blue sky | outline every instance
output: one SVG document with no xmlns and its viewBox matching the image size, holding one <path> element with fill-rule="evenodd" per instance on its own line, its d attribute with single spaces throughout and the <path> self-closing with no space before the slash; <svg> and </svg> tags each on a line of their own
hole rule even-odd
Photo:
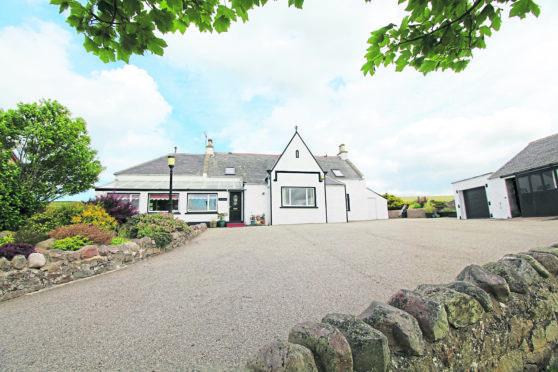
<svg viewBox="0 0 558 372">
<path fill-rule="evenodd" d="M 104 64 L 82 48 L 83 38 L 66 25 L 64 16 L 46 0 L 1 0 L 0 5 L 0 108 L 14 108 L 17 102 L 32 102 L 44 98 L 56 99 L 87 121 L 92 141 L 105 168 L 100 183 L 111 182 L 114 172 L 170 152 L 177 146 L 179 152 L 200 153 L 204 151 L 204 132 L 213 139 L 216 151 L 280 153 L 292 135 L 295 124 L 315 155 L 337 155 L 338 144 L 345 143 L 350 159 L 362 170 L 372 190 L 403 195 L 451 194 L 451 182 L 495 170 L 531 141 L 558 132 L 556 105 L 558 101 L 556 63 L 558 55 L 558 4 L 552 0 L 539 0 L 542 12 L 538 20 L 532 17 L 522 21 L 505 19 L 501 31 L 488 40 L 488 48 L 476 54 L 468 69 L 461 73 L 441 72 L 424 76 L 410 69 L 398 74 L 393 67 L 383 68 L 373 77 L 364 77 L 360 71 L 369 32 L 390 22 L 398 23 L 403 15 L 395 0 L 376 0 L 369 4 L 359 0 L 347 0 L 341 8 L 334 0 L 306 0 L 303 11 L 287 7 L 286 0 L 274 1 L 251 13 L 249 23 L 234 24 L 226 34 L 201 34 L 192 29 L 184 35 L 170 35 L 164 57 L 149 55 L 132 57 L 129 65 L 118 63 Z"/>
</svg>

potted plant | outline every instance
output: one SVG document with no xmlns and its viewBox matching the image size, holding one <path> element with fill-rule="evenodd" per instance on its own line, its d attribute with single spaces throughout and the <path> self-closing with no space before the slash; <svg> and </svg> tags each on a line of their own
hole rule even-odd
<svg viewBox="0 0 558 372">
<path fill-rule="evenodd" d="M 210 228 L 216 228 L 217 226 L 217 221 L 213 220 L 211 220 L 210 223 Z"/>
<path fill-rule="evenodd" d="M 256 216 L 252 215 L 250 217 L 250 225 L 254 225 L 256 224 L 255 217 Z"/>
<path fill-rule="evenodd" d="M 262 214 L 260 218 L 260 223 L 263 225 L 265 225 L 265 214 Z"/>
<path fill-rule="evenodd" d="M 226 220 L 225 222 L 224 217 L 228 214 L 224 213 L 218 213 L 217 216 L 218 216 L 218 220 L 217 222 L 219 227 L 225 227 L 226 225 Z"/>
</svg>

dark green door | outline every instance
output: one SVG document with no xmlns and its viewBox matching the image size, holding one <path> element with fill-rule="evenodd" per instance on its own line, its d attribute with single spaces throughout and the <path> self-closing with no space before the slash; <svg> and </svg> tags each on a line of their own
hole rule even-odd
<svg viewBox="0 0 558 372">
<path fill-rule="evenodd" d="M 230 206 L 229 209 L 229 221 L 234 222 L 242 222 L 242 193 L 240 192 L 230 192 L 229 199 Z"/>
</svg>

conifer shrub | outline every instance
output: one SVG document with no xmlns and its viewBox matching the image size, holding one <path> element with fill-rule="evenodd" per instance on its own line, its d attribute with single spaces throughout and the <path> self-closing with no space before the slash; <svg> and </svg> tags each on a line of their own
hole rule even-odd
<svg viewBox="0 0 558 372">
<path fill-rule="evenodd" d="M 57 228 L 49 233 L 50 236 L 55 239 L 58 240 L 64 239 L 70 237 L 80 236 L 87 239 L 92 243 L 99 244 L 108 244 L 112 241 L 115 236 L 112 231 L 101 230 L 98 226 L 93 225 L 79 224 L 74 225 L 62 226 Z"/>
<path fill-rule="evenodd" d="M 32 245 L 24 243 L 4 243 L 0 248 L 0 257 L 4 257 L 8 259 L 8 260 L 12 260 L 14 256 L 19 255 L 23 255 L 27 258 L 31 253 L 35 252 L 35 248 Z"/>
<path fill-rule="evenodd" d="M 92 243 L 86 238 L 79 235 L 69 237 L 55 241 L 53 245 L 52 249 L 59 250 L 70 251 L 74 251 L 78 250 L 87 245 Z"/>
<path fill-rule="evenodd" d="M 36 244 L 49 238 L 49 236 L 46 232 L 29 229 L 24 229 L 16 232 L 14 236 L 14 242 L 21 243 L 26 243 L 35 246 Z"/>
</svg>

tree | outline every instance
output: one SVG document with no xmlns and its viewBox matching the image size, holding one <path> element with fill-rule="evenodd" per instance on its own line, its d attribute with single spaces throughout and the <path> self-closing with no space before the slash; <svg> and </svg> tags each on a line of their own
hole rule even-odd
<svg viewBox="0 0 558 372">
<path fill-rule="evenodd" d="M 69 110 L 56 101 L 43 100 L 38 103 L 26 104 L 20 103 L 17 110 L 0 111 L 0 146 L 2 150 L 0 160 L 0 229 L 15 229 L 21 225 L 25 219 L 50 202 L 66 195 L 72 195 L 88 190 L 98 180 L 98 176 L 102 169 L 100 162 L 96 158 L 97 152 L 90 148 L 90 139 L 87 135 L 85 121 L 80 118 L 72 119 Z"/>
<path fill-rule="evenodd" d="M 373 75 L 379 66 L 395 65 L 397 71 L 402 71 L 407 65 L 425 74 L 432 71 L 449 69 L 459 72 L 465 68 L 473 56 L 472 50 L 486 48 L 485 39 L 500 29 L 503 13 L 509 11 L 509 17 L 525 18 L 528 13 L 538 16 L 541 10 L 534 0 L 397 0 L 399 4 L 405 3 L 407 14 L 399 26 L 392 23 L 373 32 L 368 40 L 369 47 L 365 56 L 366 62 L 362 67 L 363 73 Z M 183 34 L 192 25 L 204 32 L 226 32 L 233 21 L 248 21 L 248 11 L 257 6 L 264 6 L 268 0 L 88 0 L 84 5 L 82 0 L 50 0 L 51 4 L 58 6 L 61 13 L 68 9 L 67 22 L 79 32 L 85 35 L 84 47 L 105 62 L 120 60 L 127 62 L 132 54 L 142 55 L 147 51 L 162 56 L 167 43 L 158 34 L 174 33 L 178 31 Z M 304 0 L 288 0 L 288 5 L 302 8 Z"/>
<path fill-rule="evenodd" d="M 400 198 L 392 194 L 386 193 L 382 195 L 381 196 L 387 200 L 388 211 L 389 210 L 398 210 L 402 208 L 404 204 L 403 200 Z"/>
</svg>

